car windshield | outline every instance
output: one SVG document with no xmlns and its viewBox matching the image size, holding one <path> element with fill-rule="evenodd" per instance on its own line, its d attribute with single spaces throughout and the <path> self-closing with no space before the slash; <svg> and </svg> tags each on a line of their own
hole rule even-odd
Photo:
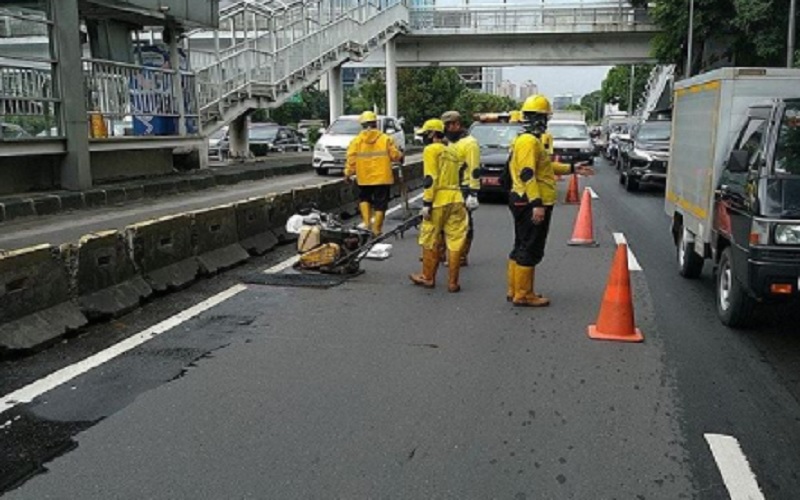
<svg viewBox="0 0 800 500">
<path fill-rule="evenodd" d="M 638 131 L 636 138 L 641 141 L 669 141 L 671 136 L 671 123 L 667 121 L 662 122 L 652 122 L 644 123 Z"/>
<path fill-rule="evenodd" d="M 340 119 L 335 121 L 327 131 L 329 134 L 352 135 L 358 135 L 361 130 L 361 126 L 356 119 Z"/>
<path fill-rule="evenodd" d="M 780 174 L 796 175 L 800 175 L 800 101 L 795 101 L 788 105 L 782 121 L 777 144 L 775 156 L 775 171 Z"/>
<path fill-rule="evenodd" d="M 274 139 L 278 131 L 278 127 L 258 127 L 254 128 L 251 128 L 249 132 L 249 138 L 252 139 L 263 140 L 267 140 Z"/>
<path fill-rule="evenodd" d="M 224 128 L 217 131 L 210 135 L 210 139 L 222 140 L 225 137 L 227 130 Z"/>
<path fill-rule="evenodd" d="M 585 140 L 589 138 L 586 124 L 573 124 L 551 123 L 548 129 L 554 140 Z"/>
<path fill-rule="evenodd" d="M 470 133 L 482 147 L 508 147 L 513 139 L 522 131 L 522 127 L 516 124 L 490 124 L 480 123 L 475 125 L 471 128 Z"/>
</svg>

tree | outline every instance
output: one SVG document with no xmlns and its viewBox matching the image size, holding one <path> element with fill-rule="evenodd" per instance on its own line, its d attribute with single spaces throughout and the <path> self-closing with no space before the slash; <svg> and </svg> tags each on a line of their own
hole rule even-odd
<svg viewBox="0 0 800 500">
<path fill-rule="evenodd" d="M 786 57 L 786 33 L 788 24 L 789 0 L 695 0 L 694 41 L 692 68 L 693 74 L 703 70 L 714 61 L 704 60 L 704 52 L 715 44 L 728 47 L 724 54 L 740 66 L 784 66 Z M 689 19 L 688 0 L 657 0 L 650 10 L 651 19 L 663 30 L 653 39 L 653 52 L 660 62 L 677 64 L 680 72 L 684 71 Z M 633 5 L 640 7 L 647 7 L 648 0 L 633 0 Z"/>
<path fill-rule="evenodd" d="M 602 90 L 598 90 L 591 93 L 584 95 L 581 100 L 581 106 L 587 115 L 587 121 L 592 122 L 597 122 L 601 120 L 605 104 L 603 98 Z"/>
<path fill-rule="evenodd" d="M 601 89 L 603 102 L 608 103 L 617 103 L 622 111 L 629 111 L 630 94 L 631 66 L 615 66 L 609 72 L 606 78 L 602 83 Z M 635 73 L 633 93 L 633 103 L 635 108 L 641 95 L 644 91 L 652 70 L 652 65 L 637 65 L 635 68 Z"/>
<path fill-rule="evenodd" d="M 312 86 L 301 91 L 300 96 L 300 102 L 286 102 L 280 106 L 271 110 L 261 109 L 255 110 L 251 117 L 252 122 L 259 122 L 272 121 L 282 125 L 297 124 L 300 120 L 307 119 L 320 119 L 327 120 L 329 106 L 327 92 L 322 92 Z"/>
<path fill-rule="evenodd" d="M 465 90 L 453 103 L 452 108 L 459 111 L 467 124 L 472 121 L 474 113 L 494 113 L 507 112 L 520 109 L 520 104 L 511 98 L 469 90 Z"/>
</svg>

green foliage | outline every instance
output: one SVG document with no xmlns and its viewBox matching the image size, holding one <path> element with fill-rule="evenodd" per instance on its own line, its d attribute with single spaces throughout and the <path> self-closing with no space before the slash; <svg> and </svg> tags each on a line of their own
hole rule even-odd
<svg viewBox="0 0 800 500">
<path fill-rule="evenodd" d="M 602 83 L 601 91 L 603 102 L 619 104 L 620 109 L 624 111 L 628 111 L 630 99 L 630 84 L 632 71 L 631 66 L 615 66 L 609 72 L 606 78 Z M 633 94 L 634 98 L 633 105 L 636 106 L 640 97 L 644 91 L 652 70 L 652 65 L 636 65 L 635 72 Z"/>
<path fill-rule="evenodd" d="M 261 109 L 255 110 L 251 116 L 252 122 L 260 122 L 271 121 L 283 125 L 297 124 L 300 120 L 307 119 L 328 119 L 328 94 L 325 92 L 321 92 L 315 88 L 309 87 L 300 93 L 301 102 L 286 102 L 280 106 L 271 110 Z"/>
<path fill-rule="evenodd" d="M 7 116 L 3 118 L 4 122 L 22 127 L 25 131 L 34 136 L 45 130 L 48 130 L 56 126 L 54 117 L 49 118 L 41 116 Z"/>
<path fill-rule="evenodd" d="M 706 42 L 715 42 L 729 47 L 729 52 L 737 66 L 781 66 L 785 64 L 788 14 L 790 0 L 695 0 L 694 41 L 692 68 L 695 73 L 703 70 L 703 51 Z M 662 30 L 653 40 L 653 53 L 662 63 L 676 63 L 680 71 L 684 71 L 689 19 L 688 0 L 657 0 L 650 10 L 651 17 Z M 644 0 L 635 0 L 633 4 L 642 7 L 648 3 Z"/>
<path fill-rule="evenodd" d="M 316 144 L 322 134 L 318 127 L 310 127 L 308 130 L 307 137 L 308 141 L 312 146 Z"/>
<path fill-rule="evenodd" d="M 462 116 L 467 123 L 471 122 L 474 114 L 479 113 L 494 113 L 507 112 L 520 109 L 520 103 L 511 98 L 469 90 L 465 90 L 454 102 L 452 108 L 461 112 Z"/>
<path fill-rule="evenodd" d="M 581 100 L 581 107 L 586 113 L 588 123 L 589 122 L 599 122 L 602 117 L 604 106 L 603 94 L 601 90 L 598 90 L 591 93 L 584 95 Z"/>
</svg>

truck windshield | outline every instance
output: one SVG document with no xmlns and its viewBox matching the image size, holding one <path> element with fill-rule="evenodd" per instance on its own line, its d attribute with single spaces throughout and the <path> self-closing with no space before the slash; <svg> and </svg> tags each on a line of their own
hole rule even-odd
<svg viewBox="0 0 800 500">
<path fill-rule="evenodd" d="M 800 101 L 793 101 L 787 105 L 781 125 L 776 149 L 775 162 L 775 170 L 777 174 L 800 175 Z"/>
<path fill-rule="evenodd" d="M 551 134 L 555 140 L 581 140 L 588 139 L 588 131 L 586 125 L 578 124 L 563 124 L 551 123 L 548 128 Z"/>
</svg>

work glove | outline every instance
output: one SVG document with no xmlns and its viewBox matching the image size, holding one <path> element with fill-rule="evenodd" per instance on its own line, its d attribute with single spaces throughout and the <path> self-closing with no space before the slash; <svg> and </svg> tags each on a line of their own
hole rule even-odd
<svg viewBox="0 0 800 500">
<path fill-rule="evenodd" d="M 468 211 L 472 212 L 473 211 L 479 208 L 479 202 L 476 195 L 471 194 L 467 196 L 465 204 Z"/>
<path fill-rule="evenodd" d="M 427 206 L 424 206 L 421 211 L 420 213 L 423 219 L 427 221 L 430 220 L 431 216 L 431 207 Z"/>
</svg>

